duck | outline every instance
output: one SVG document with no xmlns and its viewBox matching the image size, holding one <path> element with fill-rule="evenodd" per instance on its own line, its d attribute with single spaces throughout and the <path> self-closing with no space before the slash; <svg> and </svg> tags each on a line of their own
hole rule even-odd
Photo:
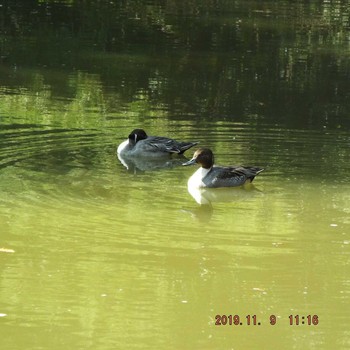
<svg viewBox="0 0 350 350">
<path fill-rule="evenodd" d="M 188 179 L 188 188 L 210 188 L 231 187 L 235 187 L 243 185 L 247 183 L 251 183 L 257 175 L 265 169 L 259 167 L 231 166 L 226 167 L 222 166 L 214 166 L 214 154 L 209 148 L 198 148 L 195 152 L 191 160 L 190 160 L 182 164 L 185 166 L 192 165 L 198 163 L 201 167 Z"/>
<path fill-rule="evenodd" d="M 124 141 L 118 146 L 117 151 L 118 155 L 125 157 L 157 157 L 168 156 L 174 154 L 183 155 L 184 152 L 190 148 L 198 144 L 198 142 L 181 142 L 170 138 L 158 136 L 148 136 L 143 129 L 134 129 L 129 135 L 127 140 Z"/>
</svg>

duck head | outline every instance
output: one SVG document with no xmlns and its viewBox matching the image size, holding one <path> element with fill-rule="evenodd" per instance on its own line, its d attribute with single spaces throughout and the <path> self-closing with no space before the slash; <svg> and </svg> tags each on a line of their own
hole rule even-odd
<svg viewBox="0 0 350 350">
<path fill-rule="evenodd" d="M 196 163 L 200 164 L 202 168 L 209 169 L 213 166 L 214 162 L 214 157 L 213 153 L 210 149 L 204 148 L 200 148 L 195 151 L 195 152 L 192 158 L 192 159 L 187 162 L 182 164 L 182 165 L 186 166 L 188 165 L 192 165 Z"/>
<path fill-rule="evenodd" d="M 134 145 L 139 141 L 147 138 L 147 136 L 146 132 L 142 129 L 135 129 L 129 134 L 128 138 L 130 143 Z"/>
</svg>

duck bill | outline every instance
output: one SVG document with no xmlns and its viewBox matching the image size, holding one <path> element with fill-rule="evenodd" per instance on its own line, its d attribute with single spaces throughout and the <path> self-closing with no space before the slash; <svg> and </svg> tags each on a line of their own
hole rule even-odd
<svg viewBox="0 0 350 350">
<path fill-rule="evenodd" d="M 192 159 L 182 164 L 183 166 L 194 165 L 196 163 L 196 159 L 194 158 L 192 158 Z"/>
</svg>

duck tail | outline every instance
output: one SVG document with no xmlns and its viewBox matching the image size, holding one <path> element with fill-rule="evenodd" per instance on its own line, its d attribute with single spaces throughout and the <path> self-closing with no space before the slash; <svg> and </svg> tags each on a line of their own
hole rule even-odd
<svg viewBox="0 0 350 350">
<path fill-rule="evenodd" d="M 264 168 L 255 167 L 251 167 L 250 170 L 252 174 L 248 178 L 252 183 L 255 178 L 255 176 L 256 176 L 262 172 L 263 170 L 264 172 Z"/>
<path fill-rule="evenodd" d="M 180 150 L 179 154 L 181 155 L 182 154 L 187 150 L 192 147 L 198 144 L 200 142 L 182 142 L 180 145 Z"/>
</svg>

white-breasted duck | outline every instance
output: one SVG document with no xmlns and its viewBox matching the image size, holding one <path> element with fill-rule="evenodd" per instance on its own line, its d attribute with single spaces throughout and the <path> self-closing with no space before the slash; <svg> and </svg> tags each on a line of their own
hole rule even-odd
<svg viewBox="0 0 350 350">
<path fill-rule="evenodd" d="M 182 165 L 191 165 L 197 163 L 201 166 L 188 180 L 188 186 L 194 188 L 207 188 L 230 187 L 240 186 L 253 181 L 256 175 L 257 175 L 265 169 L 257 167 L 233 166 L 224 167 L 222 166 L 214 166 L 214 157 L 213 153 L 210 149 L 200 148 L 196 150 L 192 159 Z"/>
<path fill-rule="evenodd" d="M 117 153 L 123 157 L 159 157 L 166 156 L 172 154 L 177 154 L 181 155 L 187 150 L 197 144 L 199 142 L 181 142 L 170 138 L 157 136 L 148 136 L 143 129 L 134 129 L 129 135 L 127 140 L 123 142 L 118 146 Z"/>
</svg>

